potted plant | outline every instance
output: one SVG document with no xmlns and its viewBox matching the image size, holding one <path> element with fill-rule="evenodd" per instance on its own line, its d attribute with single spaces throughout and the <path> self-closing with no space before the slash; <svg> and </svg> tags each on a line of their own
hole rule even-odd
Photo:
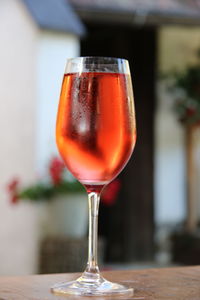
<svg viewBox="0 0 200 300">
<path fill-rule="evenodd" d="M 182 225 L 180 229 L 172 233 L 172 253 L 174 261 L 189 264 L 194 264 L 200 262 L 198 253 L 200 248 L 200 239 L 198 221 L 198 210 L 197 203 L 199 196 L 197 187 L 195 182 L 196 180 L 196 166 L 197 164 L 195 160 L 195 147 L 198 147 L 195 136 L 200 127 L 200 51 L 198 51 L 198 60 L 196 64 L 188 66 L 183 72 L 173 72 L 167 75 L 169 89 L 172 93 L 172 97 L 174 100 L 174 112 L 176 113 L 178 121 L 180 121 L 183 126 L 185 133 L 186 173 L 186 197 L 187 211 L 186 222 Z"/>
<path fill-rule="evenodd" d="M 185 126 L 196 126 L 200 125 L 200 54 L 199 57 L 199 61 L 196 65 L 188 66 L 183 72 L 173 72 L 166 76 L 170 79 L 168 84 L 169 90 L 173 92 L 174 106 L 174 110 L 176 114 L 179 121 Z"/>
<path fill-rule="evenodd" d="M 63 162 L 59 158 L 55 157 L 50 160 L 47 175 L 42 179 L 26 187 L 21 187 L 20 183 L 18 178 L 14 178 L 8 185 L 8 189 L 11 203 L 16 204 L 23 201 L 37 203 L 37 204 L 41 210 L 41 204 L 45 204 L 46 214 L 45 228 L 46 234 L 65 235 L 71 237 L 80 237 L 85 235 L 87 231 L 88 215 L 88 211 L 86 195 L 85 191 L 82 185 L 69 174 Z"/>
</svg>

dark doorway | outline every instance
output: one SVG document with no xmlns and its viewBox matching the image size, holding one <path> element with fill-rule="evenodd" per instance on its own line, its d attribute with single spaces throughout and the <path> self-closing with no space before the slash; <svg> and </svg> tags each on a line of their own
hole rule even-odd
<svg viewBox="0 0 200 300">
<path fill-rule="evenodd" d="M 153 203 L 154 151 L 154 122 L 155 100 L 155 81 L 156 59 L 156 28 L 131 28 L 107 25 L 96 25 L 86 24 L 88 29 L 88 35 L 81 43 L 81 56 L 109 56 L 125 58 L 129 60 L 132 76 L 134 88 L 138 137 L 134 153 L 131 159 L 125 169 L 120 176 L 122 183 L 122 188 L 117 202 L 109 211 L 109 216 L 107 232 L 107 244 L 106 259 L 109 261 L 136 261 L 149 260 L 153 258 L 154 247 L 153 243 L 154 233 Z"/>
</svg>

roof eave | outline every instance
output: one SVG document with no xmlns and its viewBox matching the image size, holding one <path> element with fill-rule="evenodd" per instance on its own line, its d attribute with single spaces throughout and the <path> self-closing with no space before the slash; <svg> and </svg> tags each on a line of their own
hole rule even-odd
<svg viewBox="0 0 200 300">
<path fill-rule="evenodd" d="M 84 26 L 83 28 L 78 30 L 79 31 L 75 30 L 71 29 L 72 30 L 67 30 L 63 28 L 59 28 L 48 26 L 50 25 L 41 24 L 37 24 L 40 29 L 42 30 L 49 31 L 57 33 L 60 33 L 72 35 L 76 35 L 76 36 L 81 38 L 87 35 L 87 31 L 86 30 Z"/>
<path fill-rule="evenodd" d="M 43 7 L 39 4 L 41 4 L 40 0 L 22 0 L 27 10 L 32 18 L 39 28 L 51 31 L 74 34 L 80 37 L 85 36 L 87 32 L 85 26 L 77 14 L 74 9 L 67 0 L 63 0 L 59 3 L 55 2 L 59 0 L 56 0 L 51 1 L 51 5 L 47 6 L 49 13 L 46 9 L 44 0 L 42 0 Z M 60 18 L 55 21 L 54 14 L 56 14 L 56 8 L 58 15 L 60 12 Z M 57 3 L 64 7 L 58 7 L 57 9 Z M 50 0 L 46 0 L 48 5 L 49 1 Z M 66 16 L 63 17 L 63 12 Z"/>
<path fill-rule="evenodd" d="M 184 15 L 180 13 L 165 13 L 153 11 L 148 13 L 142 12 L 138 13 L 121 11 L 101 11 L 96 9 L 90 10 L 92 9 L 76 9 L 76 11 L 83 21 L 84 22 L 89 22 L 98 23 L 102 22 L 109 23 L 115 23 L 134 26 L 135 25 L 154 25 L 158 26 L 163 25 L 188 25 L 193 26 L 200 25 L 200 14 L 196 14 Z"/>
</svg>

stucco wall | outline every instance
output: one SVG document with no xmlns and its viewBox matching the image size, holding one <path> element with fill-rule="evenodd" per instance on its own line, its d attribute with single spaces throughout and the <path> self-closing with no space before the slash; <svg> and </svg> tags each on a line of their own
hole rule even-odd
<svg viewBox="0 0 200 300">
<path fill-rule="evenodd" d="M 53 32 L 41 31 L 34 22 L 27 9 L 21 0 L 0 0 L 0 142 L 0 216 L 0 275 L 23 275 L 37 272 L 38 252 L 39 239 L 42 233 L 39 229 L 47 208 L 43 205 L 28 203 L 10 204 L 6 190 L 6 185 L 14 176 L 18 176 L 24 185 L 35 180 L 41 170 L 44 170 L 48 157 L 55 152 L 54 133 L 55 119 L 60 89 L 66 58 L 79 55 L 79 39 L 68 34 L 61 34 Z"/>
<path fill-rule="evenodd" d="M 33 251 L 31 237 L 28 237 L 28 233 L 24 232 L 24 228 L 29 228 L 28 220 L 23 218 L 26 214 L 20 206 L 10 206 L 5 188 L 8 182 L 15 176 L 19 176 L 23 182 L 28 182 L 34 178 L 35 170 L 35 117 L 36 83 L 35 79 L 36 75 L 37 29 L 22 3 L 16 0 L 4 0 L 0 2 L 0 138 L 1 142 L 0 151 L 0 241 L 0 274 L 7 274 L 26 273 L 26 268 L 31 266 L 23 264 L 27 256 L 27 251 Z M 23 245 L 24 241 L 24 237 L 27 237 L 27 244 Z"/>
<path fill-rule="evenodd" d="M 158 103 L 156 115 L 155 130 L 156 134 L 155 161 L 156 165 L 155 170 L 155 212 L 157 224 L 165 224 L 163 223 L 174 224 L 179 222 L 184 219 L 186 212 L 185 200 L 186 198 L 185 160 L 184 145 L 184 129 L 177 121 L 176 117 L 172 111 L 172 102 L 171 95 L 167 92 L 165 84 L 161 84 L 158 80 L 158 87 L 157 91 Z M 158 47 L 159 52 L 158 59 L 159 72 L 164 73 L 175 69 L 180 70 L 184 69 L 187 65 L 196 62 L 196 50 L 200 47 L 200 28 L 188 27 L 175 27 L 164 27 L 159 30 Z"/>
<path fill-rule="evenodd" d="M 69 34 L 56 33 L 52 32 L 41 31 L 39 38 L 37 68 L 37 168 L 40 173 L 45 172 L 45 167 L 48 161 L 57 151 L 55 140 L 55 127 L 57 111 L 63 76 L 67 58 L 79 56 L 80 48 L 79 40 L 76 36 Z"/>
</svg>

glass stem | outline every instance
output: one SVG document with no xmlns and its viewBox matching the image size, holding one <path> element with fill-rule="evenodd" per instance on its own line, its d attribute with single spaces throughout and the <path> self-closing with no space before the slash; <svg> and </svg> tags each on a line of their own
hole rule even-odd
<svg viewBox="0 0 200 300">
<path fill-rule="evenodd" d="M 92 276 L 94 280 L 96 278 L 97 280 L 100 276 L 99 271 L 97 260 L 97 251 L 98 231 L 98 215 L 100 198 L 100 194 L 96 192 L 91 192 L 89 193 L 88 194 L 89 214 L 89 228 L 88 249 L 88 260 L 86 269 L 84 273 L 84 277 L 89 277 L 91 280 L 91 276 Z"/>
</svg>

